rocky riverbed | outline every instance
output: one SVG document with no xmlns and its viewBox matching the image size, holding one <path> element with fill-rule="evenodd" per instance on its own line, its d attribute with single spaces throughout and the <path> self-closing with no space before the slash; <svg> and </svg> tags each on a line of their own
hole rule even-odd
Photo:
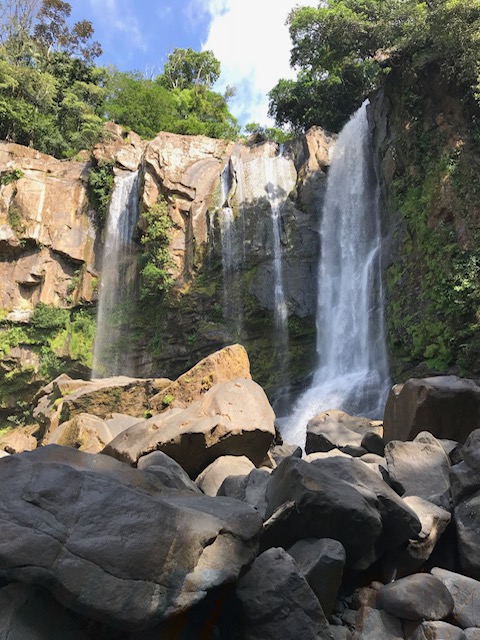
<svg viewBox="0 0 480 640">
<path fill-rule="evenodd" d="M 0 438 L 0 521 L 0 638 L 20 640 L 280 639 L 325 640 L 455 640 L 480 638 L 480 510 L 480 385 L 454 376 L 412 380 L 391 390 L 383 424 L 333 409 L 315 417 L 308 425 L 305 450 L 281 440 L 273 411 L 262 388 L 251 379 L 248 357 L 242 346 L 234 345 L 213 354 L 176 380 L 118 378 L 88 381 L 61 376 L 42 389 L 35 398 L 35 425 L 12 430 Z"/>
</svg>

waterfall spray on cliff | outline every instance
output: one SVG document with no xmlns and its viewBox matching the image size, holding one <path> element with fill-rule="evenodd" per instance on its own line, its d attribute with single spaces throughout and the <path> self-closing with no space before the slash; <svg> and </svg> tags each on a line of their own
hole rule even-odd
<svg viewBox="0 0 480 640">
<path fill-rule="evenodd" d="M 138 200 L 139 176 L 137 172 L 116 176 L 114 188 L 107 218 L 105 243 L 102 260 L 102 274 L 99 295 L 97 326 L 94 349 L 94 358 L 92 370 L 92 378 L 100 378 L 117 375 L 132 375 L 131 351 L 128 347 L 128 331 L 135 298 L 136 270 L 136 259 L 134 245 L 132 241 L 133 234 L 138 217 Z"/>
<path fill-rule="evenodd" d="M 365 102 L 340 133 L 334 152 L 329 174 L 320 231 L 321 249 L 318 277 L 317 348 L 318 367 L 310 387 L 298 400 L 291 416 L 286 422 L 284 433 L 286 439 L 303 445 L 305 441 L 305 427 L 308 421 L 321 411 L 337 408 L 352 414 L 379 417 L 383 409 L 389 383 L 383 316 L 383 297 L 381 277 L 381 238 L 378 184 L 373 164 Z"/>
</svg>

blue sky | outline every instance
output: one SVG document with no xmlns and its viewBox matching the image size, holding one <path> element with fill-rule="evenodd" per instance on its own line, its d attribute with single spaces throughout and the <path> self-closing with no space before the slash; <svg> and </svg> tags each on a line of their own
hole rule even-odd
<svg viewBox="0 0 480 640">
<path fill-rule="evenodd" d="M 289 65 L 290 41 L 285 21 L 290 10 L 298 5 L 317 6 L 317 2 L 310 0 L 70 0 L 73 21 L 84 19 L 92 21 L 96 39 L 101 43 L 104 53 L 98 64 L 113 64 L 123 71 L 137 70 L 149 76 L 160 74 L 169 53 L 176 47 L 184 48 L 191 47 L 197 51 L 210 49 L 221 62 L 222 74 L 215 88 L 222 93 L 227 85 L 235 85 L 238 94 L 230 101 L 230 109 L 243 125 L 252 121 L 268 124 L 266 94 L 281 77 L 294 77 Z"/>
</svg>

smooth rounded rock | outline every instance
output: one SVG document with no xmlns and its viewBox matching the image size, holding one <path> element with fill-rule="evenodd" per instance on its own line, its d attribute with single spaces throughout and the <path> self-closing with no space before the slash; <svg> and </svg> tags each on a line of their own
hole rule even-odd
<svg viewBox="0 0 480 640">
<path fill-rule="evenodd" d="M 218 458 L 202 471 L 196 479 L 195 483 L 205 495 L 216 496 L 219 489 L 226 478 L 230 476 L 247 476 L 255 467 L 251 461 L 246 456 L 234 456 L 226 455 Z"/>
<path fill-rule="evenodd" d="M 463 446 L 462 451 L 463 458 L 467 465 L 476 471 L 480 471 L 480 429 L 476 429 L 471 433 L 469 435 Z"/>
<path fill-rule="evenodd" d="M 378 607 L 401 619 L 408 620 L 441 620 L 447 617 L 454 609 L 454 601 L 452 596 L 441 580 L 429 574 L 415 574 L 400 579 L 383 587 L 379 592 L 377 603 Z"/>
<path fill-rule="evenodd" d="M 434 567 L 431 571 L 432 575 L 441 580 L 452 595 L 455 606 L 453 616 L 455 621 L 462 627 L 480 627 L 480 582 L 471 578 L 442 568 Z"/>
<path fill-rule="evenodd" d="M 300 573 L 294 559 L 281 548 L 272 548 L 257 557 L 249 570 L 238 582 L 237 595 L 242 605 L 245 619 L 245 640 L 291 640 L 296 637 L 305 640 L 332 640 L 328 624 L 318 600 L 305 579 Z"/>
</svg>

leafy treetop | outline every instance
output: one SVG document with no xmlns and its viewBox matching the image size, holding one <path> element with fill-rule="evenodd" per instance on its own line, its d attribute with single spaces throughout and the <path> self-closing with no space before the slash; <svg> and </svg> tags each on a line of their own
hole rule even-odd
<svg viewBox="0 0 480 640">
<path fill-rule="evenodd" d="M 318 8 L 308 7 L 294 9 L 287 18 L 292 41 L 291 64 L 298 69 L 297 80 L 280 80 L 269 94 L 270 103 L 269 111 L 279 125 L 288 125 L 295 130 L 301 130 L 318 123 L 332 130 L 338 130 L 374 87 L 378 86 L 380 76 L 394 66 L 408 66 L 414 71 L 434 62 L 440 65 L 444 74 L 455 79 L 469 95 L 480 101 L 480 61 L 478 53 L 478 43 L 480 36 L 480 0 L 326 0 L 321 2 Z"/>
</svg>

